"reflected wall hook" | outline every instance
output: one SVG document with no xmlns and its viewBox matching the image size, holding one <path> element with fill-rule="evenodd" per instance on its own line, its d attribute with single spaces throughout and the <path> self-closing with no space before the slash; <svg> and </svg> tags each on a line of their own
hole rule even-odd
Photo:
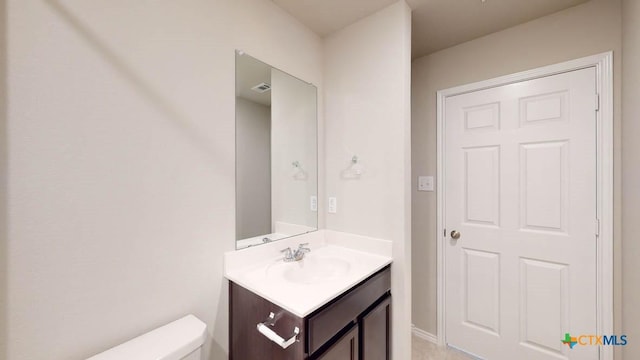
<svg viewBox="0 0 640 360">
<path fill-rule="evenodd" d="M 294 161 L 293 160 L 292 165 L 294 167 L 294 171 L 292 175 L 295 180 L 305 180 L 309 177 L 307 173 L 304 169 L 299 161 Z"/>
</svg>

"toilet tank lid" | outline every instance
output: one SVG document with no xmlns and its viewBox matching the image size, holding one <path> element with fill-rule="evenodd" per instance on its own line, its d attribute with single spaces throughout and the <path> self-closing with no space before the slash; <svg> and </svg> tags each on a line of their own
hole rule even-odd
<svg viewBox="0 0 640 360">
<path fill-rule="evenodd" d="M 202 346 L 206 338 L 206 324 L 193 315 L 187 315 L 187 316 L 151 331 L 122 344 L 89 358 L 88 360 L 177 360 L 181 359 L 190 353 Z"/>
</svg>

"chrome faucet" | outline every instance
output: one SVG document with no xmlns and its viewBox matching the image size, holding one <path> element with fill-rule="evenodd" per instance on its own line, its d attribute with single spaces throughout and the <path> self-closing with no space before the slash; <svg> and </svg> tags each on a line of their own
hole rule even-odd
<svg viewBox="0 0 640 360">
<path fill-rule="evenodd" d="M 285 254 L 283 259 L 285 262 L 289 262 L 298 261 L 303 259 L 305 254 L 311 251 L 311 249 L 307 247 L 305 247 L 309 245 L 308 243 L 302 243 L 304 244 L 299 244 L 298 249 L 294 251 L 292 251 L 290 247 L 289 247 L 280 251 Z"/>
</svg>

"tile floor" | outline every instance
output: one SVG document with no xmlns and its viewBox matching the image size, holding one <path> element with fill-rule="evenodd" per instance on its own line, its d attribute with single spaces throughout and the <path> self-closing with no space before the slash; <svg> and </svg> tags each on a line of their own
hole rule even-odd
<svg viewBox="0 0 640 360">
<path fill-rule="evenodd" d="M 473 360 L 473 358 L 468 356 L 465 354 L 456 350 L 440 347 L 433 343 L 425 340 L 413 335 L 412 338 L 412 360 Z"/>
</svg>

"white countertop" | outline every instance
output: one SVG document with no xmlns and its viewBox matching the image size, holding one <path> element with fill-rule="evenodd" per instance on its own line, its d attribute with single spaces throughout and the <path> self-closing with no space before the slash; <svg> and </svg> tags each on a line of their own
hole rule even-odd
<svg viewBox="0 0 640 360">
<path fill-rule="evenodd" d="M 316 232 L 225 254 L 225 277 L 299 317 L 305 317 L 392 262 L 390 241 L 324 230 L 320 230 Z M 286 271 L 295 275 L 298 270 L 302 271 L 311 266 L 318 259 L 329 259 L 335 262 L 334 269 L 328 268 L 323 278 L 314 280 L 307 283 L 290 281 L 281 275 Z M 299 243 L 308 243 L 311 250 L 307 258 L 297 262 L 284 263 L 280 250 L 290 246 L 294 250 Z M 339 270 L 335 276 L 330 275 Z"/>
</svg>

